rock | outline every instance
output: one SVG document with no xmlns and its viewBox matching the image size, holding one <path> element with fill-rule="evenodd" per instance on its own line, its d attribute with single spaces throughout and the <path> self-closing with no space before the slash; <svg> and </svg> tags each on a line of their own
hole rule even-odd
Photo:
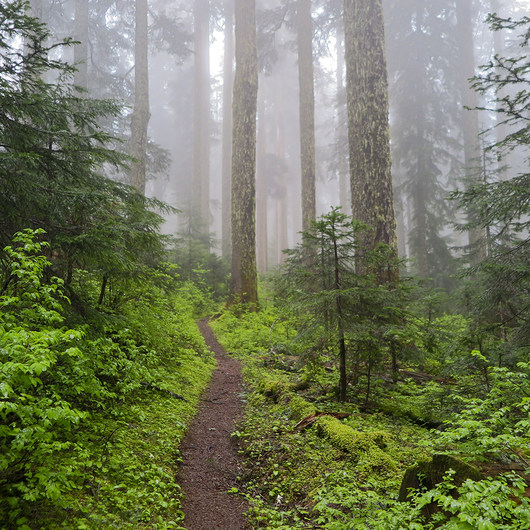
<svg viewBox="0 0 530 530">
<path fill-rule="evenodd" d="M 435 454 L 431 460 L 420 461 L 416 466 L 410 468 L 406 471 L 401 484 L 398 500 L 402 502 L 407 500 L 410 488 L 417 489 L 425 489 L 429 490 L 442 481 L 445 473 L 451 469 L 455 471 L 453 481 L 456 486 L 460 486 L 466 479 L 481 480 L 485 477 L 473 466 L 455 457 L 443 454 Z"/>
</svg>

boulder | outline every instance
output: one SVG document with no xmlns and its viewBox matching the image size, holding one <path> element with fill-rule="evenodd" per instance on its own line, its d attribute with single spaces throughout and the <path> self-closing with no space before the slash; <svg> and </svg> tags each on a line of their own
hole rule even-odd
<svg viewBox="0 0 530 530">
<path fill-rule="evenodd" d="M 445 473 L 451 469 L 455 472 L 453 479 L 454 485 L 459 486 L 467 479 L 477 480 L 481 480 L 485 477 L 475 467 L 453 456 L 442 454 L 435 454 L 431 460 L 425 460 L 420 462 L 406 471 L 401 484 L 398 500 L 402 502 L 407 500 L 410 489 L 425 489 L 430 490 L 443 480 Z"/>
</svg>

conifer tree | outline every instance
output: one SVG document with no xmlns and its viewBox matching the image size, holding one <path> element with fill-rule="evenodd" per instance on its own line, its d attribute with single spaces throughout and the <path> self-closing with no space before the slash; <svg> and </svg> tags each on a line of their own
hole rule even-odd
<svg viewBox="0 0 530 530">
<path fill-rule="evenodd" d="M 344 21 L 347 79 L 347 92 L 352 216 L 367 225 L 372 229 L 364 238 L 359 250 L 358 268 L 362 269 L 362 253 L 373 249 L 380 243 L 386 244 L 397 252 L 391 176 L 390 147 L 388 117 L 388 88 L 385 53 L 384 19 L 381 0 L 344 0 Z M 396 278 L 397 270 L 390 268 L 386 271 L 380 270 L 381 280 L 390 280 Z"/>
<path fill-rule="evenodd" d="M 300 131 L 301 160 L 302 218 L 302 230 L 309 230 L 310 222 L 316 218 L 315 177 L 316 170 L 315 165 L 315 153 L 314 82 L 313 55 L 312 50 L 313 22 L 311 14 L 311 0 L 297 0 L 297 32 L 298 54 L 299 87 Z"/>
<path fill-rule="evenodd" d="M 233 113 L 232 182 L 232 212 L 231 216 L 232 240 L 231 297 L 254 305 L 258 302 L 257 285 L 255 217 L 256 130 L 258 75 L 256 33 L 255 0 L 236 0 L 235 6 L 236 56 L 236 70 L 234 82 Z"/>
<path fill-rule="evenodd" d="M 80 97 L 72 85 L 75 67 L 49 57 L 62 43 L 45 45 L 51 36 L 44 25 L 34 18 L 24 15 L 24 2 L 15 0 L 0 5 L 0 146 L 0 192 L 1 202 L 0 219 L 0 246 L 6 246 L 14 233 L 25 228 L 43 228 L 50 243 L 56 273 L 70 282 L 75 265 L 107 273 L 122 273 L 133 270 L 144 257 L 162 252 L 162 243 L 157 231 L 162 218 L 148 209 L 148 205 L 164 205 L 146 199 L 132 188 L 110 180 L 102 174 L 102 166 L 122 168 L 125 156 L 109 148 L 113 139 L 98 126 L 101 120 L 119 115 L 121 109 L 113 102 Z M 30 43 L 29 54 L 27 46 L 21 47 L 20 42 Z M 46 77 L 56 79 L 53 83 L 45 82 Z"/>
<path fill-rule="evenodd" d="M 388 20 L 387 29 L 392 125 L 392 161 L 394 174 L 407 220 L 408 251 L 414 272 L 422 279 L 430 278 L 436 286 L 449 287 L 449 275 L 455 272 L 447 238 L 442 235 L 449 219 L 453 218 L 448 201 L 444 201 L 458 147 L 452 131 L 458 127 L 458 88 L 453 60 L 456 53 L 452 1 L 425 4 L 414 0 L 388 0 L 385 5 Z"/>
<path fill-rule="evenodd" d="M 148 0 L 136 0 L 135 5 L 135 75 L 134 106 L 131 125 L 131 155 L 134 159 L 131 166 L 131 183 L 140 193 L 145 194 L 146 174 L 147 142 L 147 130 L 150 116 L 149 103 L 148 49 Z"/>
</svg>

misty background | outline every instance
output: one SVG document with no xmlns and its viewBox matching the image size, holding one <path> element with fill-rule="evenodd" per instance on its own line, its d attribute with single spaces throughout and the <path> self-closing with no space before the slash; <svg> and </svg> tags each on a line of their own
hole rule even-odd
<svg viewBox="0 0 530 530">
<path fill-rule="evenodd" d="M 126 104 L 119 118 L 103 125 L 124 142 L 119 146 L 137 159 L 145 157 L 145 194 L 172 205 L 180 211 L 165 214 L 164 232 L 178 237 L 180 252 L 187 248 L 190 260 L 203 260 L 206 253 L 227 257 L 229 250 L 229 186 L 231 135 L 231 95 L 234 67 L 233 0 L 170 1 L 166 0 L 32 0 L 32 12 L 49 26 L 55 39 L 71 37 L 81 43 L 68 49 L 57 48 L 58 58 L 78 63 L 79 72 L 75 81 L 93 97 L 115 99 Z M 450 191 L 464 187 L 467 177 L 491 182 L 518 174 L 525 161 L 514 152 L 500 163 L 491 155 L 484 155 L 484 148 L 510 132 L 501 127 L 495 128 L 496 112 L 465 110 L 489 105 L 488 99 L 469 89 L 469 80 L 496 54 L 509 57 L 519 53 L 510 30 L 492 32 L 484 20 L 489 12 L 517 18 L 528 13 L 528 2 L 493 0 L 388 0 L 384 2 L 390 101 L 392 168 L 400 256 L 408 258 L 410 272 L 432 280 L 433 285 L 448 288 L 469 236 L 455 227 L 463 218 L 454 201 L 447 200 Z M 302 226 L 300 193 L 300 134 L 297 2 L 286 0 L 257 0 L 259 70 L 257 172 L 257 247 L 259 272 L 264 274 L 283 260 L 282 251 L 297 244 Z M 342 0 L 311 1 L 315 112 L 317 216 L 340 204 L 350 214 Z M 134 133 L 135 112 L 142 104 L 148 108 L 148 135 L 144 149 Z M 195 186 L 200 181 L 201 208 L 192 207 Z M 141 5 L 146 10 L 147 32 L 140 31 Z M 113 176 L 134 184 L 134 163 L 130 173 Z"/>
</svg>

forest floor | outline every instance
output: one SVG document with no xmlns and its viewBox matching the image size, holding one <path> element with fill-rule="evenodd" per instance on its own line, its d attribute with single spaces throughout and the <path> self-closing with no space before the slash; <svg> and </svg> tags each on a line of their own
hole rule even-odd
<svg viewBox="0 0 530 530">
<path fill-rule="evenodd" d="M 248 505 L 240 496 L 227 493 L 231 488 L 236 487 L 240 469 L 237 444 L 231 437 L 237 421 L 242 416 L 243 404 L 241 396 L 243 389 L 242 377 L 239 362 L 229 356 L 217 341 L 206 319 L 199 321 L 199 328 L 205 339 L 208 346 L 215 355 L 218 365 L 212 376 L 211 383 L 202 398 L 198 413 L 191 425 L 180 449 L 183 461 L 182 468 L 177 480 L 184 492 L 183 509 L 185 516 L 184 527 L 189 530 L 240 530 L 248 528 L 244 514 L 248 509 Z"/>
</svg>

